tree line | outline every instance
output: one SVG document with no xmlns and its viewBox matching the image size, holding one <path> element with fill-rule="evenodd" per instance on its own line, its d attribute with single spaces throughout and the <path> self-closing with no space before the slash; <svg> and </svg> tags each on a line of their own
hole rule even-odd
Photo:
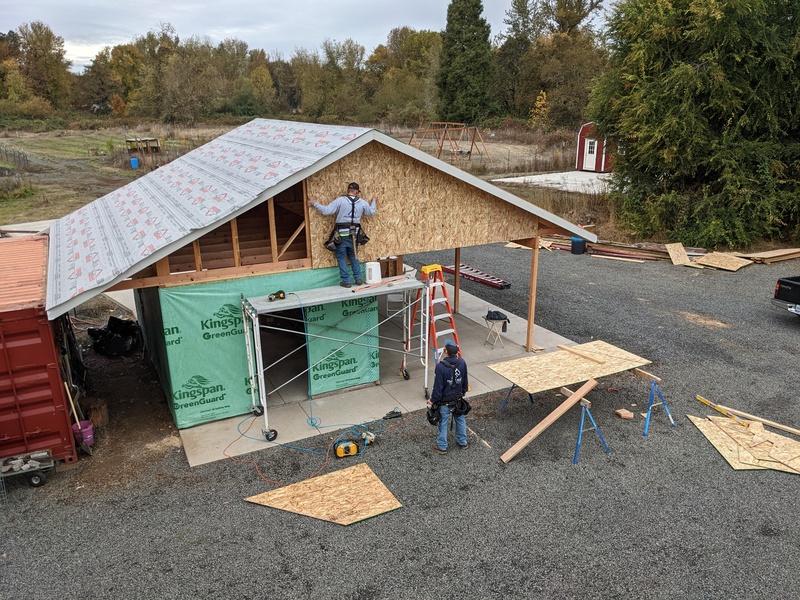
<svg viewBox="0 0 800 600">
<path fill-rule="evenodd" d="M 539 126 L 576 128 L 584 119 L 592 78 L 604 68 L 608 58 L 600 37 L 589 25 L 590 18 L 600 7 L 600 0 L 512 0 L 505 22 L 509 29 L 492 38 L 481 0 L 451 0 L 446 27 L 442 32 L 401 27 L 390 30 L 385 42 L 369 53 L 354 39 L 325 40 L 318 50 L 296 49 L 291 57 L 273 56 L 234 37 L 215 44 L 200 36 L 181 38 L 169 23 L 134 38 L 128 43 L 102 49 L 80 75 L 71 73 L 62 38 L 43 22 L 26 23 L 0 36 L 0 114 L 37 118 L 62 109 L 154 119 L 189 124 L 227 114 L 236 117 L 301 115 L 311 121 L 372 123 L 383 121 L 413 126 L 437 120 L 479 124 L 491 118 L 499 123 L 508 118 L 525 121 L 542 93 L 549 102 L 548 119 Z"/>
<path fill-rule="evenodd" d="M 181 39 L 169 24 L 99 53 L 81 75 L 70 74 L 62 39 L 41 22 L 27 23 L 0 36 L 0 116 L 38 117 L 66 108 L 189 123 L 225 115 L 238 117 L 295 115 L 320 122 L 394 123 L 416 126 L 439 119 L 483 126 L 520 122 L 535 128 L 575 128 L 590 119 L 615 149 L 611 202 L 616 205 L 623 224 L 639 236 L 708 247 L 745 247 L 763 239 L 800 240 L 800 3 L 795 0 L 616 0 L 601 32 L 592 27 L 603 0 L 511 0 L 504 23 L 508 28 L 492 38 L 481 0 L 450 0 L 446 28 L 441 32 L 398 27 L 369 55 L 355 40 L 325 41 L 319 50 L 298 49 L 288 60 L 251 47 L 232 38 L 215 45 L 200 37 Z"/>
</svg>

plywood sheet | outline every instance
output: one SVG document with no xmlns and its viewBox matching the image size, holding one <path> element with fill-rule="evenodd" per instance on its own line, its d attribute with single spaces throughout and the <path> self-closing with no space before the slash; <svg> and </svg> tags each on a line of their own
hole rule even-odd
<svg viewBox="0 0 800 600">
<path fill-rule="evenodd" d="M 755 465 L 755 459 L 747 460 L 745 450 L 743 455 L 740 459 L 740 450 L 744 450 L 729 436 L 719 427 L 714 423 L 705 418 L 698 417 L 690 415 L 686 415 L 689 419 L 717 450 L 733 469 L 738 470 L 763 470 L 765 467 Z"/>
<path fill-rule="evenodd" d="M 749 427 L 745 427 L 725 417 L 710 416 L 709 419 L 732 439 L 753 458 L 740 459 L 744 462 L 766 468 L 792 473 L 799 473 L 795 469 L 774 458 L 771 453 L 775 445 L 775 438 L 765 439 L 768 433 L 763 428 L 751 423 Z M 783 437 L 776 434 L 772 434 L 779 438 Z"/>
<path fill-rule="evenodd" d="M 488 365 L 492 370 L 531 394 L 583 382 L 650 364 L 650 361 L 602 341 L 596 341 L 570 347 L 601 361 L 602 363 L 562 350 Z"/>
<path fill-rule="evenodd" d="M 666 244 L 665 247 L 674 265 L 685 265 L 690 263 L 690 260 L 682 243 L 673 243 L 671 244 Z"/>
<path fill-rule="evenodd" d="M 752 261 L 740 258 L 731 254 L 717 252 L 713 252 L 694 260 L 693 263 L 730 271 L 736 271 L 745 266 L 752 264 Z"/>
<path fill-rule="evenodd" d="M 396 509 L 402 506 L 374 473 L 367 464 L 363 463 L 358 465 L 247 498 L 246 501 L 344 525 L 355 523 Z"/>
</svg>

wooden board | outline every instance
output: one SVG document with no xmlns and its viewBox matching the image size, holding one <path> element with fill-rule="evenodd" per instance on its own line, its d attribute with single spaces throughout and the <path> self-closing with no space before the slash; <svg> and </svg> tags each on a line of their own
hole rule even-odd
<svg viewBox="0 0 800 600">
<path fill-rule="evenodd" d="M 753 457 L 752 463 L 746 459 L 739 459 L 764 468 L 798 474 L 796 470 L 772 457 L 771 453 L 776 441 L 771 435 L 783 438 L 775 434 L 768 434 L 760 424 L 750 423 L 748 427 L 744 427 L 725 417 L 710 416 L 709 419 L 738 444 L 744 450 Z"/>
<path fill-rule="evenodd" d="M 800 258 L 800 248 L 791 248 L 752 253 L 737 253 L 735 256 L 761 263 L 769 264 L 780 261 Z"/>
<path fill-rule="evenodd" d="M 593 379 L 621 372 L 650 364 L 650 361 L 609 344 L 600 340 L 569 347 L 605 362 L 600 363 L 563 350 L 487 365 L 492 370 L 531 394 L 584 382 Z"/>
<path fill-rule="evenodd" d="M 344 525 L 355 523 L 396 509 L 402 506 L 374 473 L 367 464 L 363 463 L 358 465 L 247 498 L 246 501 Z"/>
<path fill-rule="evenodd" d="M 745 266 L 752 264 L 752 261 L 740 258 L 731 254 L 717 252 L 713 252 L 695 259 L 693 263 L 729 271 L 736 271 Z"/>
<path fill-rule="evenodd" d="M 767 467 L 757 466 L 751 462 L 742 462 L 739 456 L 739 452 L 741 448 L 736 442 L 714 423 L 705 418 L 698 417 L 690 415 L 686 415 L 689 419 L 717 450 L 733 469 L 738 470 L 762 470 Z"/>
<path fill-rule="evenodd" d="M 672 244 L 666 244 L 665 247 L 674 265 L 685 265 L 690 263 L 690 260 L 682 243 L 674 243 Z"/>
<path fill-rule="evenodd" d="M 598 382 L 592 379 L 588 381 L 580 388 L 570 396 L 522 438 L 500 457 L 505 464 L 513 458 L 553 423 L 565 413 L 570 408 L 582 400 L 587 393 L 596 386 Z"/>
</svg>

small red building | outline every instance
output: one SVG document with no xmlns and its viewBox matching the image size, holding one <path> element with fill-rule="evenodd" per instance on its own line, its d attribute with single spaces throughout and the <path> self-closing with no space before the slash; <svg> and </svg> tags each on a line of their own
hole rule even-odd
<svg viewBox="0 0 800 600">
<path fill-rule="evenodd" d="M 576 158 L 576 170 L 605 173 L 611 171 L 611 155 L 607 152 L 608 144 L 606 139 L 598 136 L 595 126 L 592 121 L 581 126 L 578 134 Z"/>
</svg>

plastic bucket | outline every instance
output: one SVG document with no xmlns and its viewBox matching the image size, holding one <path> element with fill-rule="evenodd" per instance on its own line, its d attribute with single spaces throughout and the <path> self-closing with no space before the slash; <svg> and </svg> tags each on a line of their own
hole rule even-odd
<svg viewBox="0 0 800 600">
<path fill-rule="evenodd" d="M 82 420 L 79 425 L 78 423 L 72 425 L 73 434 L 76 444 L 81 445 L 85 444 L 90 447 L 94 442 L 93 429 L 93 425 L 91 421 L 87 420 Z"/>
<path fill-rule="evenodd" d="M 366 284 L 376 284 L 381 282 L 381 266 L 379 262 L 366 262 Z"/>
<path fill-rule="evenodd" d="M 139 166 L 139 159 L 136 157 L 132 157 L 130 160 L 130 164 L 132 169 L 137 169 Z"/>
<path fill-rule="evenodd" d="M 586 242 L 583 238 L 571 237 L 571 253 L 577 255 L 585 253 L 586 247 Z"/>
</svg>

